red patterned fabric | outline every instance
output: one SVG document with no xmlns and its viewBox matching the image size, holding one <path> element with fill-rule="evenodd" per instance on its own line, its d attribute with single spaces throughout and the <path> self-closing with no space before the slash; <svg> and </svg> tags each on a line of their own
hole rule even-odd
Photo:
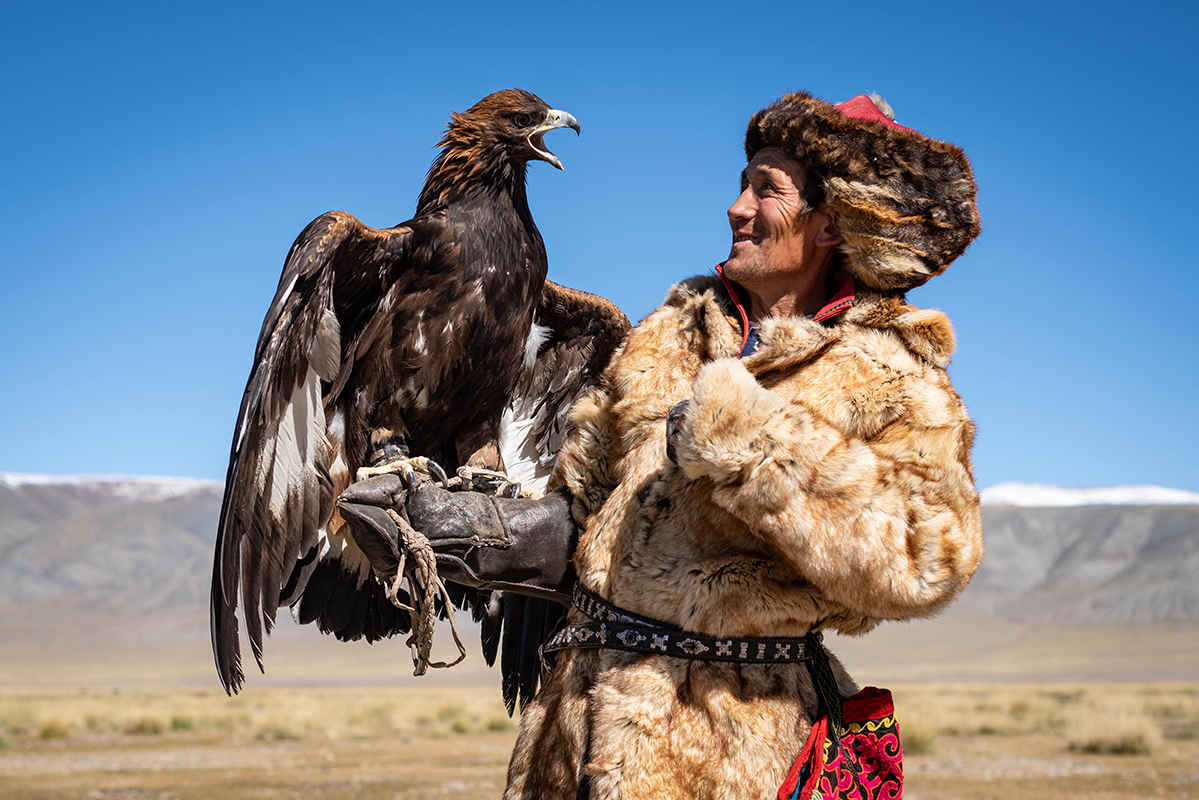
<svg viewBox="0 0 1199 800">
<path fill-rule="evenodd" d="M 843 726 L 839 737 L 830 736 L 828 716 L 823 717 L 814 725 L 801 753 L 778 793 L 778 800 L 896 800 L 902 797 L 902 751 L 891 694 L 888 690 L 868 687 L 842 702 Z"/>
</svg>

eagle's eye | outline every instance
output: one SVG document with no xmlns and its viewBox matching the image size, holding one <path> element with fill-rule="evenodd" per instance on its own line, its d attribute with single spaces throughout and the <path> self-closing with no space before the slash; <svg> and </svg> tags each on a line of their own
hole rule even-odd
<svg viewBox="0 0 1199 800">
<path fill-rule="evenodd" d="M 517 126 L 522 128 L 530 125 L 532 121 L 530 115 L 522 113 L 514 116 L 514 121 Z"/>
</svg>

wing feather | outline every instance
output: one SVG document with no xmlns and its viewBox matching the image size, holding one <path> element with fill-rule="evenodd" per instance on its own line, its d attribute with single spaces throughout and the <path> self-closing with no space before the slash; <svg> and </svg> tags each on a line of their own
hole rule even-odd
<svg viewBox="0 0 1199 800">
<path fill-rule="evenodd" d="M 547 281 L 537 313 L 537 323 L 549 330 L 535 363 L 525 397 L 535 398 L 533 434 L 542 463 L 552 464 L 569 431 L 568 412 L 573 403 L 595 385 L 614 352 L 630 329 L 629 321 L 616 305 L 600 296 L 572 289 Z"/>
<path fill-rule="evenodd" d="M 514 638 L 505 636 L 505 645 L 500 652 L 502 697 L 509 715 L 513 714 L 517 699 L 520 676 L 520 661 L 522 637 Z M 505 631 L 518 631 L 523 630 L 522 622 L 526 603 L 530 598 L 515 593 L 505 592 L 501 604 L 502 623 Z"/>
<path fill-rule="evenodd" d="M 254 363 L 239 410 L 218 530 L 211 592 L 211 633 L 217 669 L 226 690 L 235 693 L 243 681 L 236 605 L 240 593 L 247 636 L 261 669 L 263 637 L 272 629 L 280 603 L 301 604 L 296 617 L 345 637 L 381 637 L 388 622 L 402 628 L 403 616 L 375 609 L 380 589 L 364 555 L 330 528 L 334 500 L 347 471 L 337 408 L 343 400 L 329 390 L 353 366 L 354 350 L 346 345 L 379 314 L 387 289 L 398 274 L 422 268 L 412 254 L 418 247 L 410 224 L 387 230 L 371 229 L 344 212 L 330 212 L 311 222 L 292 246 L 256 345 Z M 437 220 L 420 220 L 424 236 L 439 236 Z"/>
</svg>

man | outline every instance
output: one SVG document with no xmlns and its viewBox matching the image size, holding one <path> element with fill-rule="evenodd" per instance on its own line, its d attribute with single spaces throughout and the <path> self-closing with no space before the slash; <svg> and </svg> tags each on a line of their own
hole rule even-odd
<svg viewBox="0 0 1199 800">
<path fill-rule="evenodd" d="M 814 722 L 831 703 L 807 662 L 826 655 L 811 633 L 821 628 L 859 635 L 885 620 L 934 615 L 962 590 L 982 558 L 981 521 L 969 463 L 974 429 L 945 372 L 955 341 L 946 316 L 906 305 L 903 293 L 944 270 L 979 232 L 973 176 L 961 150 L 897 125 L 865 95 L 837 107 L 797 92 L 756 113 L 749 125 L 741 195 L 727 211 L 734 243 L 719 276 L 692 278 L 673 287 L 663 305 L 632 331 L 609 365 L 599 388 L 571 411 L 576 430 L 558 455 L 555 492 L 546 501 L 508 501 L 486 511 L 434 489 L 417 492 L 407 506 L 414 525 L 436 543 L 443 531 L 503 526 L 510 546 L 491 569 L 475 560 L 470 580 L 512 588 L 504 569 L 539 550 L 567 547 L 577 528 L 577 590 L 568 628 L 551 643 L 558 660 L 524 715 L 509 771 L 508 798 L 769 798 L 777 792 Z M 857 687 L 830 653 L 837 694 L 848 697 Z M 561 570 L 525 581 L 543 587 L 562 582 Z"/>
</svg>

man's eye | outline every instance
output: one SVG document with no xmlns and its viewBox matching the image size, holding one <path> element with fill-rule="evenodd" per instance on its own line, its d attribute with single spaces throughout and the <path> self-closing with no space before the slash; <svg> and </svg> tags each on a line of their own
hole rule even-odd
<svg viewBox="0 0 1199 800">
<path fill-rule="evenodd" d="M 515 124 L 519 127 L 527 127 L 531 122 L 531 117 L 526 114 L 518 114 L 514 119 Z"/>
</svg>

